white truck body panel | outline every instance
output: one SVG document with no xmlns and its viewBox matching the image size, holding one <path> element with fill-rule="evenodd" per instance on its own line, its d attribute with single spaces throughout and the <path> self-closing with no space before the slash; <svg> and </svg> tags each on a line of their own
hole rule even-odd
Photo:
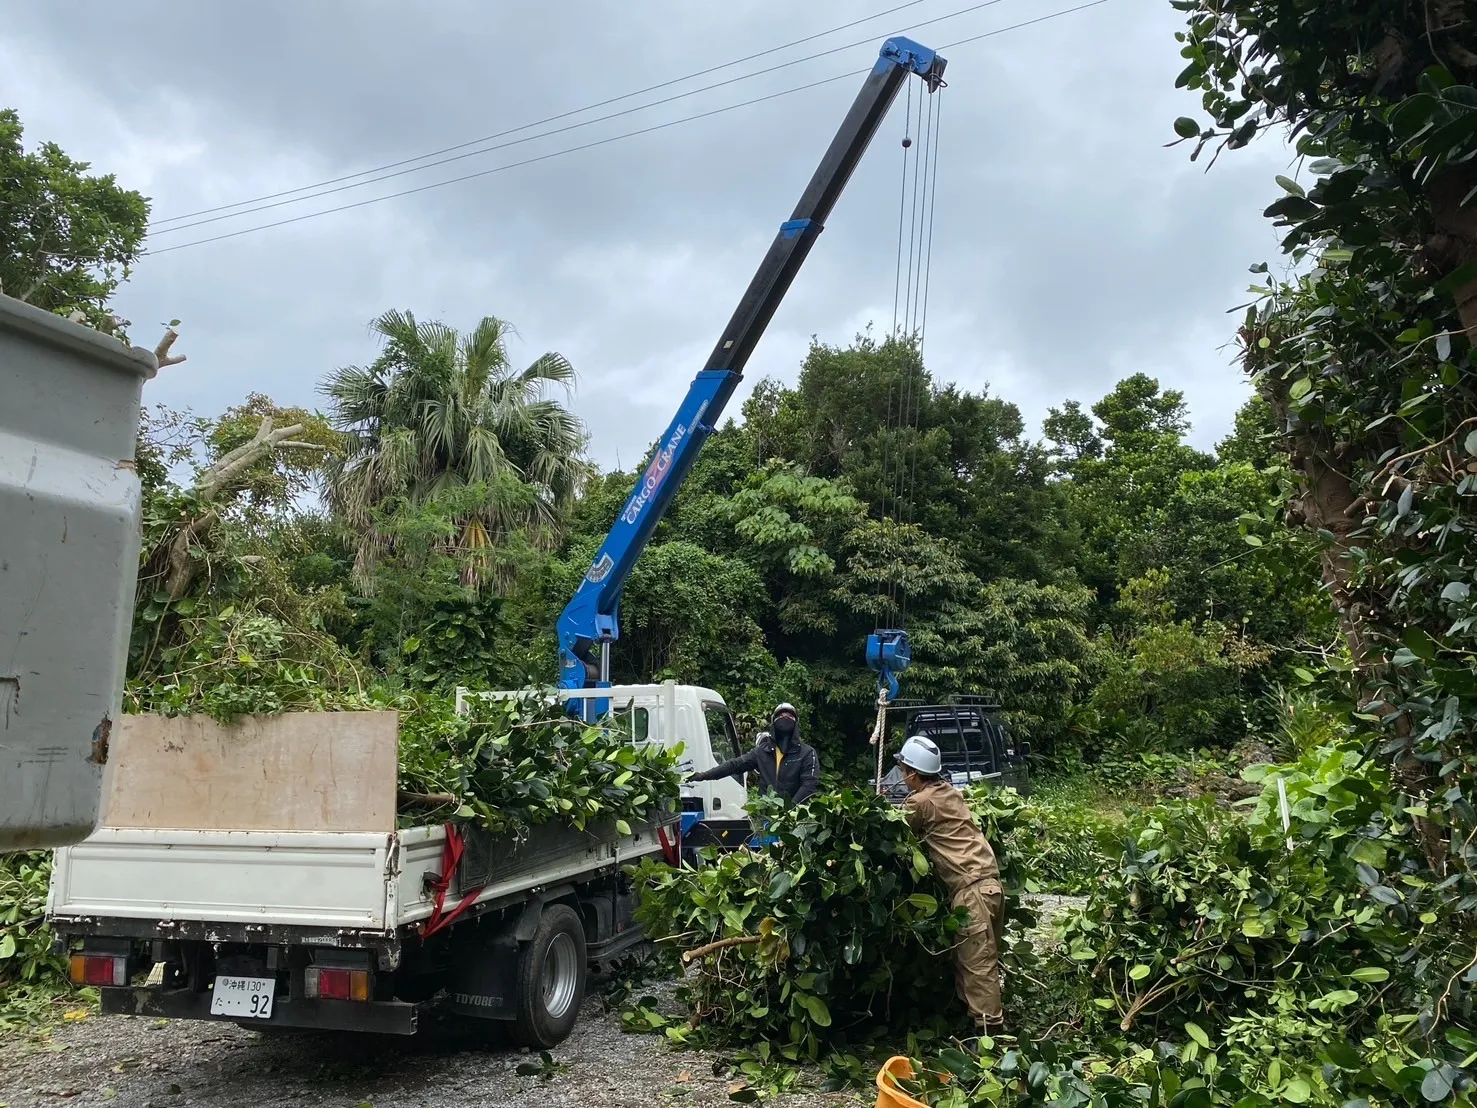
<svg viewBox="0 0 1477 1108">
<path fill-rule="evenodd" d="M 311 927 L 385 930 L 393 918 L 387 895 L 390 851 L 400 849 L 394 835 L 336 832 L 318 833 L 110 829 L 101 828 L 81 844 L 56 851 L 48 909 L 52 915 L 244 923 L 273 923 Z"/>
<path fill-rule="evenodd" d="M 336 945 L 338 929 L 390 932 L 428 918 L 435 908 L 426 877 L 440 873 L 445 834 L 444 827 L 422 827 L 385 834 L 338 832 L 323 833 L 100 829 L 80 845 L 57 850 L 48 904 L 51 918 L 113 918 L 291 926 L 325 930 L 320 945 Z M 637 827 L 631 835 L 608 840 L 589 835 L 584 847 L 562 852 L 547 862 L 491 882 L 480 890 L 475 904 L 515 897 L 530 890 L 565 883 L 599 870 L 631 863 L 664 849 L 654 827 Z M 448 908 L 459 902 L 463 894 L 454 881 L 446 899 Z"/>
</svg>

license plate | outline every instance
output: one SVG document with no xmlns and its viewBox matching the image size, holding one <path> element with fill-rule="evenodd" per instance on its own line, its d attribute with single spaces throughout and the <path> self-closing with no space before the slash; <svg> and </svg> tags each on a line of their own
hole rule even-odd
<svg viewBox="0 0 1477 1108">
<path fill-rule="evenodd" d="M 210 1010 L 210 1015 L 243 1018 L 271 1018 L 276 983 L 275 978 L 261 978 L 217 976 L 214 981 Z"/>
</svg>

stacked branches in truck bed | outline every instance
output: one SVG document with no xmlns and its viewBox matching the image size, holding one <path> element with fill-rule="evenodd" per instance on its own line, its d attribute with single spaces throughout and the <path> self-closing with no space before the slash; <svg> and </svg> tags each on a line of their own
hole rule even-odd
<svg viewBox="0 0 1477 1108">
<path fill-rule="evenodd" d="M 402 825 L 427 822 L 428 818 L 471 820 L 490 832 L 506 833 L 556 820 L 581 830 L 596 822 L 613 822 L 620 833 L 629 834 L 629 827 L 675 808 L 681 783 L 675 766 L 682 749 L 635 743 L 618 728 L 583 723 L 535 694 L 468 699 L 466 714 L 455 713 L 443 699 L 422 703 L 402 719 L 400 745 Z"/>
</svg>

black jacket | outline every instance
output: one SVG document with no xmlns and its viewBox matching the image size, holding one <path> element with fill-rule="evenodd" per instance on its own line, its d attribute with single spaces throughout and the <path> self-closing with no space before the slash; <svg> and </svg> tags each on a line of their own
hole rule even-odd
<svg viewBox="0 0 1477 1108">
<path fill-rule="evenodd" d="M 797 804 L 808 799 L 818 790 L 819 776 L 818 758 L 815 749 L 794 737 L 784 743 L 778 743 L 771 734 L 761 736 L 754 749 L 736 758 L 726 761 L 707 771 L 693 775 L 691 781 L 708 781 L 730 776 L 737 777 L 745 773 L 757 773 L 761 783 L 761 792 L 775 792 Z M 775 756 L 777 747 L 784 752 L 777 771 Z"/>
</svg>

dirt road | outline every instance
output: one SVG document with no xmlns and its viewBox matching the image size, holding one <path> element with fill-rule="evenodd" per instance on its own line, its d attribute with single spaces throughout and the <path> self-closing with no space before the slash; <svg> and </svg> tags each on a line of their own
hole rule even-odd
<svg viewBox="0 0 1477 1108">
<path fill-rule="evenodd" d="M 292 1108 L 319 1104 L 342 1108 L 477 1108 L 519 1103 L 586 1108 L 729 1105 L 729 1080 L 712 1074 L 712 1056 L 671 1050 L 660 1037 L 623 1034 L 616 1016 L 604 1014 L 592 998 L 571 1038 L 552 1054 L 566 1070 L 546 1078 L 517 1075 L 517 1066 L 539 1061 L 510 1047 L 441 1030 L 411 1039 L 329 1034 L 263 1034 L 222 1024 L 115 1017 L 86 1019 L 55 1028 L 48 1045 L 12 1035 L 0 1038 L 0 1108 L 71 1105 L 107 1105 L 111 1108 Z M 857 1095 L 809 1091 L 769 1101 L 781 1108 L 805 1108 L 858 1103 Z"/>
</svg>

